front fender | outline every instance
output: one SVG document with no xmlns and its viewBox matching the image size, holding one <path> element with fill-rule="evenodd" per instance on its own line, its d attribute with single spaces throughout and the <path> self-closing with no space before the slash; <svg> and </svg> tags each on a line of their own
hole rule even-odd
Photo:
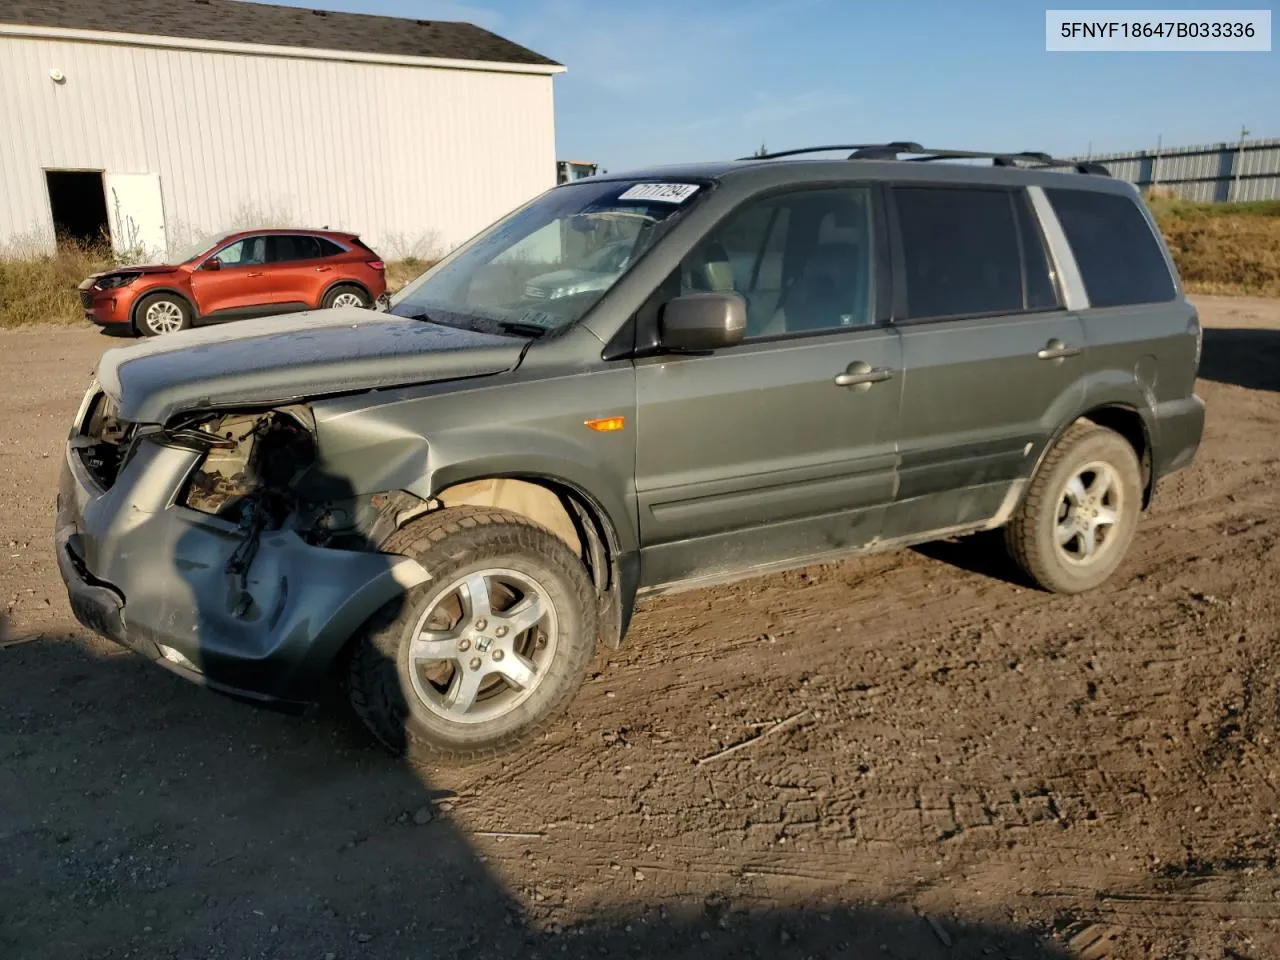
<svg viewBox="0 0 1280 960">
<path fill-rule="evenodd" d="M 637 549 L 635 492 L 634 375 L 629 363 L 597 370 L 547 378 L 458 381 L 416 390 L 401 390 L 371 402 L 367 396 L 339 398 L 314 404 L 319 453 L 317 465 L 303 480 L 309 496 L 339 498 L 403 489 L 425 500 L 458 483 L 490 477 L 514 477 L 555 482 L 574 489 L 602 512 L 617 538 L 617 549 L 624 554 Z M 623 417 L 623 429 L 605 433 L 589 429 L 586 421 L 603 417 Z"/>
</svg>

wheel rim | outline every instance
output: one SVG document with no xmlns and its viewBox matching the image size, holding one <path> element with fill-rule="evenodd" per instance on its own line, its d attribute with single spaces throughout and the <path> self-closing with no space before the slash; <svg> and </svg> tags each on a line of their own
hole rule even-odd
<svg viewBox="0 0 1280 960">
<path fill-rule="evenodd" d="M 417 621 L 408 650 L 409 670 L 415 694 L 423 706 L 435 715 L 451 722 L 473 724 L 500 719 L 523 703 L 543 681 L 555 657 L 559 636 L 557 615 L 546 589 L 528 575 L 509 569 L 485 569 L 457 578 L 439 595 Z"/>
<path fill-rule="evenodd" d="M 1071 563 L 1083 566 L 1095 563 L 1109 552 L 1116 539 L 1115 535 L 1124 507 L 1123 486 L 1114 466 L 1100 461 L 1087 464 L 1076 471 L 1068 481 L 1059 500 L 1055 529 L 1057 549 Z"/>
<path fill-rule="evenodd" d="M 179 305 L 171 301 L 160 300 L 149 305 L 144 314 L 144 322 L 148 329 L 154 333 L 159 334 L 171 333 L 180 330 L 183 324 L 183 312 Z"/>
<path fill-rule="evenodd" d="M 333 299 L 332 304 L 333 308 L 364 307 L 364 302 L 360 295 L 353 292 L 341 292 Z"/>
</svg>

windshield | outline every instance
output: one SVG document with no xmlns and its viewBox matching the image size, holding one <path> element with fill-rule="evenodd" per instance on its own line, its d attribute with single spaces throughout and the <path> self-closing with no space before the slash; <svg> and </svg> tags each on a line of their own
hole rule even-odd
<svg viewBox="0 0 1280 960">
<path fill-rule="evenodd" d="M 394 314 L 480 329 L 517 329 L 535 335 L 564 328 L 579 320 L 617 281 L 622 274 L 697 197 L 702 187 L 689 183 L 648 183 L 633 181 L 584 181 L 554 188 L 491 227 L 456 254 L 453 259 L 403 289 L 392 308 Z"/>
<path fill-rule="evenodd" d="M 207 238 L 179 246 L 162 262 L 167 265 L 178 265 L 187 263 L 220 244 L 224 238 Z"/>
</svg>

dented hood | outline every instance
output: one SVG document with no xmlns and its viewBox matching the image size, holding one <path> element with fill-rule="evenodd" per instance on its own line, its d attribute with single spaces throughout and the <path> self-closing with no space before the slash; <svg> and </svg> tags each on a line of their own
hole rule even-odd
<svg viewBox="0 0 1280 960">
<path fill-rule="evenodd" d="M 117 402 L 121 420 L 160 423 L 185 410 L 218 406 L 285 402 L 357 390 L 383 388 L 499 373 L 517 367 L 528 339 L 472 331 L 355 308 L 326 310 L 234 322 L 221 326 L 182 331 L 104 353 L 98 368 L 98 383 Z"/>
</svg>

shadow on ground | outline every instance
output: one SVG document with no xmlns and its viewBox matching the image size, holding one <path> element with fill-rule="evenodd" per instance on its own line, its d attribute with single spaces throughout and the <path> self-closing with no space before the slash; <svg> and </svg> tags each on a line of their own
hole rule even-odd
<svg viewBox="0 0 1280 960">
<path fill-rule="evenodd" d="M 1280 391 L 1280 330 L 1248 328 L 1205 328 L 1203 352 L 1199 376 L 1204 379 L 1254 390 Z"/>
<path fill-rule="evenodd" d="M 922 543 L 912 548 L 918 555 L 985 577 L 999 580 L 1021 587 L 1033 586 L 1017 568 L 1005 549 L 1002 530 L 980 532 L 964 537 Z"/>
<path fill-rule="evenodd" d="M 428 775 L 375 747 L 355 723 L 330 714 L 298 718 L 258 710 L 197 689 L 126 652 L 92 650 L 78 637 L 27 642 L 0 651 L 0 886 L 0 952 L 7 960 L 139 957 L 404 958 L 441 957 L 743 957 L 1056 958 L 1067 956 L 1032 932 L 942 920 L 943 934 L 909 911 L 848 905 L 821 910 L 747 909 L 710 891 L 705 901 L 626 902 L 580 926 L 553 927 L 573 915 L 555 845 L 546 840 L 501 840 L 506 882 L 493 872 L 471 840 L 479 829 L 539 831 L 544 825 L 522 823 L 519 810 L 486 809 L 482 796 L 460 798 L 431 786 Z M 556 785 L 531 781 L 528 789 L 543 791 Z"/>
</svg>

